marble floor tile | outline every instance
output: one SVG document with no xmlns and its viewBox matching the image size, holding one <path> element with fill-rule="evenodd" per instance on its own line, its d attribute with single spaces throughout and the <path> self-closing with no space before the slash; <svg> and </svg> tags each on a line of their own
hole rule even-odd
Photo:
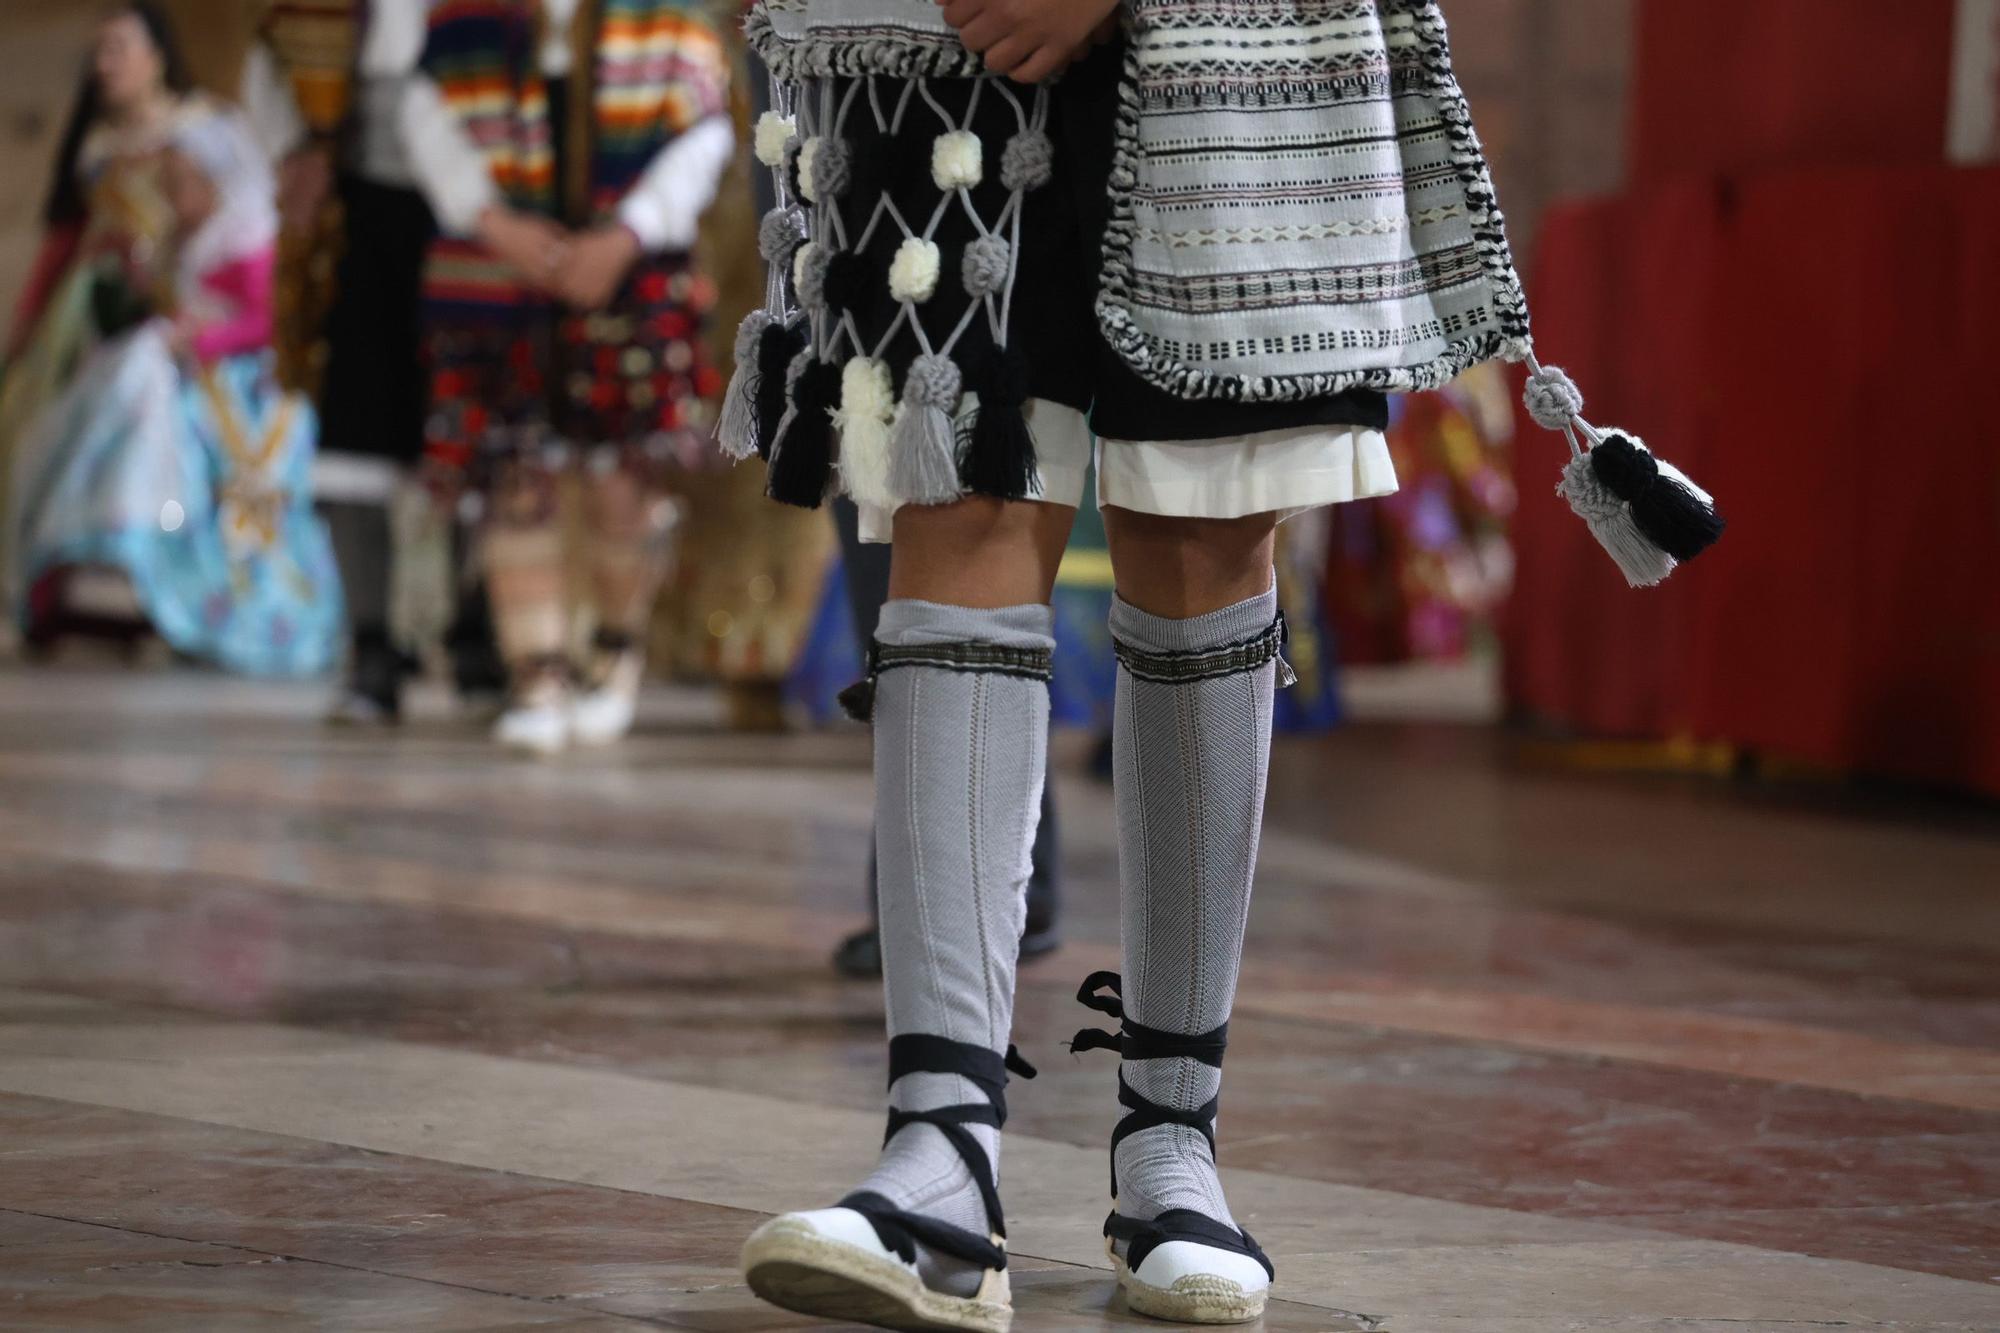
<svg viewBox="0 0 2000 1333">
<path fill-rule="evenodd" d="M 78 1003 L 58 1029 L 46 1019 L 9 1022 L 0 996 L 0 1089 L 281 1133 L 498 1170 L 765 1212 L 835 1195 L 865 1167 L 874 1114 L 821 1109 L 811 1139 L 796 1138 L 798 1103 L 613 1074 L 248 1023 L 152 1020 L 141 1010 Z M 1681 1241 L 1589 1223 L 1452 1204 L 1235 1169 L 1225 1174 L 1235 1206 L 1287 1273 L 1285 1296 L 1310 1305 L 1384 1318 L 1513 1316 L 1537 1299 L 1591 1317 L 1625 1301 L 1658 1307 L 1639 1313 L 1753 1321 L 1814 1319 L 1835 1300 L 1856 1328 L 1889 1327 L 1904 1313 L 1944 1323 L 2000 1319 L 2000 1286 L 1725 1244 Z M 1102 1170 L 1102 1154 L 1017 1134 L 1008 1145 L 1011 1234 L 1021 1255 L 1080 1266 L 1102 1264 L 1096 1209 L 1076 1196 Z M 1379 1234 L 1386 1219 L 1407 1226 L 1412 1242 L 1328 1244 L 1348 1217 Z M 631 1147 L 659 1139 L 664 1125 L 677 1126 L 669 1151 L 651 1156 Z M 1496 1244 L 1489 1237 L 1504 1222 L 1520 1240 Z"/>
<path fill-rule="evenodd" d="M 824 957 L 857 918 L 870 798 L 864 733 L 735 737 L 704 695 L 657 691 L 631 744 L 549 763 L 497 762 L 475 728 L 427 702 L 400 736 L 316 729 L 317 691 L 180 674 L 0 671 L 0 988 L 0 1149 L 0 1265 L 0 1327 L 145 1327 L 148 1308 L 189 1327 L 813 1327 L 749 1300 L 734 1272 L 735 1243 L 768 1210 L 835 1196 L 863 1169 L 880 1131 L 880 988 L 833 979 Z M 1684 1333 L 1827 1327 L 1970 1331 L 2000 1324 L 2000 812 L 1892 795 L 1553 773 L 1480 728 L 1394 725 L 1279 743 L 1221 1129 L 1233 1205 L 1282 1267 L 1269 1328 Z M 1084 971 L 1118 964 L 1115 842 L 1109 792 L 1069 770 L 1059 780 L 1068 886 L 1065 951 L 1024 971 L 1016 1034 L 1045 1072 L 1015 1095 L 1006 1173 L 1025 1332 L 1141 1326 L 1117 1306 L 1098 1246 L 1112 1062 L 1063 1055 L 1058 1042 L 1089 1022 L 1070 994 Z M 1075 771 L 1084 737 L 1058 738 L 1062 764 Z"/>
<path fill-rule="evenodd" d="M 262 1333 L 279 1328 L 312 1328 L 337 1333 L 378 1333 L 385 1329 L 421 1329 L 455 1333 L 541 1329 L 608 1333 L 647 1327 L 639 1320 L 280 1256 L 0 1210 L 0 1326 L 23 1333 L 47 1330 L 201 1330 L 216 1333 Z"/>
</svg>

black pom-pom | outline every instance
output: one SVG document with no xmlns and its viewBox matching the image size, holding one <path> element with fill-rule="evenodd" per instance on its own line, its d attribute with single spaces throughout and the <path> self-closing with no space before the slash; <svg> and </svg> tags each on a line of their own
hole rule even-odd
<svg viewBox="0 0 2000 1333">
<path fill-rule="evenodd" d="M 827 306 L 836 313 L 854 313 L 865 298 L 868 281 L 868 264 L 862 255 L 849 251 L 841 251 L 830 256 L 827 261 L 824 284 L 824 293 Z"/>
<path fill-rule="evenodd" d="M 774 321 L 759 334 L 755 391 L 757 448 L 760 455 L 768 459 L 787 405 L 786 394 L 787 370 L 792 360 L 805 346 L 807 331 L 802 318 L 788 323 Z"/>
<path fill-rule="evenodd" d="M 823 501 L 831 481 L 833 457 L 831 411 L 840 399 L 841 376 L 839 367 L 814 358 L 801 372 L 792 395 L 792 410 L 774 446 L 767 475 L 767 493 L 772 499 L 802 508 L 817 509 Z"/>
<path fill-rule="evenodd" d="M 872 722 L 876 691 L 875 679 L 867 675 L 839 692 L 837 701 L 844 712 L 850 719 L 864 724 Z"/>
<path fill-rule="evenodd" d="M 1030 494 L 1038 475 L 1034 442 L 1022 412 L 1028 395 L 1028 374 L 1025 360 L 1013 349 L 999 348 L 972 360 L 965 387 L 978 396 L 978 410 L 971 423 L 962 453 L 961 480 L 970 492 L 1005 499 L 1024 499 Z"/>
<path fill-rule="evenodd" d="M 1673 475 L 1662 471 L 1658 459 L 1624 435 L 1610 434 L 1588 452 L 1593 475 L 1607 490 L 1631 506 L 1632 521 L 1643 535 L 1677 561 L 1688 561 L 1718 541 L 1726 523 L 1711 505 Z"/>
</svg>

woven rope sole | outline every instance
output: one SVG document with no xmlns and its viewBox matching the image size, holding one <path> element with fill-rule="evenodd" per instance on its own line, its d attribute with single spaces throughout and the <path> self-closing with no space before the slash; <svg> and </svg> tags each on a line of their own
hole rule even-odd
<svg viewBox="0 0 2000 1333">
<path fill-rule="evenodd" d="M 1219 1277 L 1194 1275 L 1178 1279 L 1171 1288 L 1162 1289 L 1139 1281 L 1107 1242 L 1119 1286 L 1131 1311 L 1170 1322 L 1197 1324 L 1234 1324 L 1255 1321 L 1265 1312 L 1267 1291 L 1247 1292 L 1238 1284 Z"/>
<path fill-rule="evenodd" d="M 793 1312 L 899 1330 L 968 1330 L 972 1333 L 1008 1333 L 1012 1318 L 1011 1305 L 1003 1301 L 956 1297 L 931 1291 L 911 1272 L 897 1263 L 822 1236 L 806 1225 L 779 1217 L 755 1230 L 746 1242 L 741 1261 L 750 1288 L 758 1297 Z"/>
</svg>

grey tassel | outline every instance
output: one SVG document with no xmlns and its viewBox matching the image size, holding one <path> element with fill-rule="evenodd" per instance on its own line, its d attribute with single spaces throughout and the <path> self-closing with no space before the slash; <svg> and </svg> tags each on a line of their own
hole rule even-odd
<svg viewBox="0 0 2000 1333">
<path fill-rule="evenodd" d="M 953 501 L 962 494 L 953 417 L 960 397 L 962 375 L 954 362 L 944 355 L 919 355 L 909 367 L 891 441 L 889 490 L 906 503 L 935 504 Z"/>
<path fill-rule="evenodd" d="M 757 350 L 761 334 L 774 320 L 768 311 L 758 309 L 751 312 L 739 326 L 734 345 L 735 366 L 724 394 L 715 437 L 725 455 L 740 461 L 758 453 L 756 391 Z"/>
<path fill-rule="evenodd" d="M 1566 499 L 1573 511 L 1584 519 L 1593 536 L 1611 556 L 1630 585 L 1636 588 L 1659 585 L 1674 571 L 1677 562 L 1639 530 L 1629 503 L 1617 497 L 1600 482 L 1587 452 L 1574 457 L 1566 467 L 1557 493 Z"/>
<path fill-rule="evenodd" d="M 1594 429 L 1583 417 L 1584 396 L 1559 367 L 1544 367 L 1530 355 L 1525 401 L 1530 416 L 1543 427 L 1563 432 L 1571 443 L 1572 457 L 1556 490 L 1585 522 L 1634 588 L 1659 585 L 1683 562 L 1699 554 L 1719 538 L 1726 527 L 1710 496 L 1672 465 L 1655 458 L 1639 439 L 1624 432 Z"/>
</svg>

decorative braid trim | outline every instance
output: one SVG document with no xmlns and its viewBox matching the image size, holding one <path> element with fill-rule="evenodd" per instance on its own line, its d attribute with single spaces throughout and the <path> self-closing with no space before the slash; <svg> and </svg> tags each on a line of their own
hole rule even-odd
<svg viewBox="0 0 2000 1333">
<path fill-rule="evenodd" d="M 1281 612 L 1268 628 L 1253 637 L 1212 650 L 1159 653 L 1142 651 L 1113 636 L 1113 647 L 1120 664 L 1135 678 L 1155 683 L 1181 685 L 1253 672 L 1279 659 L 1288 634 L 1285 619 Z"/>
<path fill-rule="evenodd" d="M 1503 327 L 1450 343 L 1438 358 L 1413 366 L 1277 376 L 1218 374 L 1170 357 L 1136 322 L 1130 305 L 1138 227 L 1134 214 L 1141 107 L 1139 44 L 1128 17 L 1125 65 L 1119 88 L 1110 183 L 1110 213 L 1101 248 L 1102 272 L 1095 310 L 1106 339 L 1142 379 L 1181 398 L 1238 402 L 1297 401 L 1364 389 L 1395 393 L 1437 390 L 1470 367 L 1495 358 L 1524 362 L 1532 351 L 1526 299 L 1508 246 L 1504 220 L 1465 97 L 1452 72 L 1445 22 L 1434 0 L 1386 0 L 1389 7 L 1412 11 L 1421 47 L 1423 68 L 1451 145 L 1453 163 L 1465 191 L 1469 224 Z"/>
<path fill-rule="evenodd" d="M 967 50 L 954 36 L 897 30 L 892 35 L 879 28 L 867 29 L 865 34 L 853 30 L 829 29 L 790 39 L 780 35 L 763 7 L 755 7 L 744 20 L 746 42 L 778 79 L 791 82 L 817 77 L 883 75 L 905 78 L 929 76 L 972 77 L 986 73 L 981 57 Z"/>
<path fill-rule="evenodd" d="M 931 645 L 874 645 L 870 651 L 869 674 L 874 677 L 900 668 L 925 667 L 966 673 L 1001 675 L 1046 682 L 1052 678 L 1053 655 L 1051 650 L 1018 648 L 969 641 Z"/>
</svg>

